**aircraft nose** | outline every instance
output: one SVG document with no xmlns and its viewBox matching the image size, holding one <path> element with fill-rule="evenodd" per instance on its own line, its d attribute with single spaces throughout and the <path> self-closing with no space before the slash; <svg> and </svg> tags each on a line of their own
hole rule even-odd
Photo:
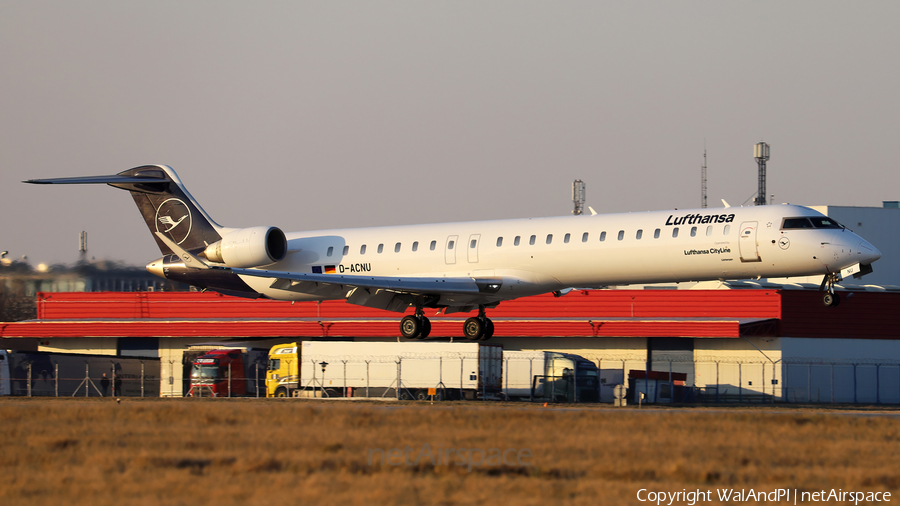
<svg viewBox="0 0 900 506">
<path fill-rule="evenodd" d="M 865 240 L 862 240 L 858 247 L 859 261 L 860 264 L 869 264 L 879 259 L 882 255 L 880 251 Z"/>
</svg>

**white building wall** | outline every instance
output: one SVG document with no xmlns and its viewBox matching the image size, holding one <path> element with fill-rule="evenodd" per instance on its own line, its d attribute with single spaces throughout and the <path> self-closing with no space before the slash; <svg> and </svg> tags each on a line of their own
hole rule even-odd
<svg viewBox="0 0 900 506">
<path fill-rule="evenodd" d="M 93 338 L 56 338 L 40 339 L 38 347 L 38 351 L 49 352 L 74 353 L 104 355 L 117 355 L 118 338 L 114 337 L 95 337 Z"/>
<path fill-rule="evenodd" d="M 893 404 L 900 403 L 900 340 L 836 339 L 782 338 L 782 348 L 785 376 L 785 399 L 789 402 L 883 403 Z"/>
</svg>

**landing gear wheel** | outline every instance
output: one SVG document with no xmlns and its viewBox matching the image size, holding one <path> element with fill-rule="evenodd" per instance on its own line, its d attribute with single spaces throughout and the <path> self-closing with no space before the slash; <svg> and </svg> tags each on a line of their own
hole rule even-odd
<svg viewBox="0 0 900 506">
<path fill-rule="evenodd" d="M 466 320 L 464 324 L 464 334 L 466 339 L 474 341 L 480 340 L 484 334 L 485 328 L 484 322 L 479 317 L 471 317 Z"/>
<path fill-rule="evenodd" d="M 480 340 L 485 341 L 489 340 L 493 336 L 494 330 L 494 325 L 491 319 L 485 318 L 484 321 L 484 325 L 485 329 L 483 334 Z"/>
<path fill-rule="evenodd" d="M 823 304 L 827 307 L 834 307 L 838 306 L 840 302 L 840 298 L 838 294 L 832 293 L 826 293 L 823 297 Z"/>
<path fill-rule="evenodd" d="M 400 325 L 401 333 L 404 338 L 411 339 L 417 339 L 421 333 L 423 325 L 419 318 L 413 315 L 410 315 L 405 317 L 401 320 Z"/>
</svg>

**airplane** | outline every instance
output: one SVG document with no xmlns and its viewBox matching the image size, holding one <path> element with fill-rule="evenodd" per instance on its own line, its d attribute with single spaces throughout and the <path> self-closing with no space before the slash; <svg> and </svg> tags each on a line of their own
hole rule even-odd
<svg viewBox="0 0 900 506">
<path fill-rule="evenodd" d="M 415 306 L 414 314 L 403 317 L 399 325 L 403 338 L 425 339 L 432 326 L 423 310 L 433 307 L 448 313 L 478 311 L 478 315 L 464 321 L 463 336 L 473 341 L 490 339 L 495 327 L 485 312 L 505 300 L 551 292 L 560 297 L 573 287 L 597 287 L 613 285 L 822 275 L 823 305 L 835 306 L 841 301 L 833 286 L 845 276 L 872 273 L 871 264 L 882 256 L 876 247 L 832 219 L 804 206 L 782 205 L 606 214 L 327 230 L 287 233 L 272 225 L 233 229 L 216 224 L 191 195 L 173 169 L 165 165 L 143 165 L 114 175 L 27 180 L 34 184 L 105 184 L 129 191 L 164 256 L 147 264 L 148 271 L 161 277 L 233 296 L 296 301 L 335 300 L 402 313 Z"/>
</svg>

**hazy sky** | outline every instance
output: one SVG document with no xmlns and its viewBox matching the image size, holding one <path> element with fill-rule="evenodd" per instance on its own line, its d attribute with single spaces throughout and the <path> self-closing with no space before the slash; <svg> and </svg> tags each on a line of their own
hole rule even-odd
<svg viewBox="0 0 900 506">
<path fill-rule="evenodd" d="M 587 203 L 600 213 L 700 207 L 700 169 L 705 141 L 708 152 L 709 207 L 747 202 L 758 188 L 753 145 L 762 139 L 771 145 L 767 189 L 781 203 L 873 206 L 900 198 L 900 65 L 900 2 L 717 2 L 439 2 L 21 1 L 0 1 L 0 250 L 36 262 L 74 263 L 81 229 L 89 232 L 89 255 L 142 265 L 161 256 L 128 193 L 105 186 L 33 186 L 18 182 L 30 178 L 109 174 L 152 162 L 171 165 L 213 219 L 226 226 L 272 225 L 291 230 L 560 215 L 571 213 L 571 182 L 578 177 L 587 183 Z"/>
</svg>

